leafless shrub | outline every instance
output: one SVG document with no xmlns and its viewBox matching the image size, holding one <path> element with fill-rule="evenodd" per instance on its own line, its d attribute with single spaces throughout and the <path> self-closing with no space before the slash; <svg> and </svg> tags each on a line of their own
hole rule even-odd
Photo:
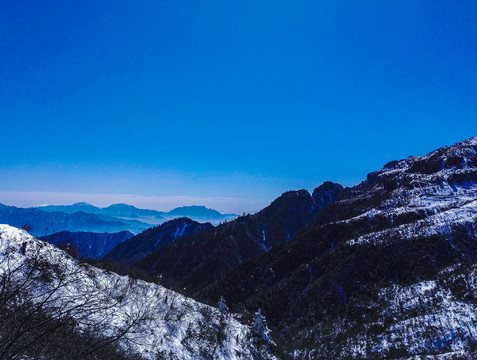
<svg viewBox="0 0 477 360">
<path fill-rule="evenodd" d="M 95 359 L 93 358 L 109 359 L 134 358 L 135 356 L 123 345 L 121 349 L 117 344 L 121 341 L 127 344 L 128 337 L 136 325 L 150 319 L 150 310 L 144 301 L 134 301 L 130 312 L 125 313 L 126 319 L 122 327 L 112 328 L 109 323 L 110 317 L 110 309 L 122 301 L 131 294 L 131 284 L 123 281 L 118 277 L 103 277 L 99 280 L 93 270 L 85 271 L 84 266 L 78 266 L 68 257 L 60 256 L 54 261 L 45 257 L 41 250 L 41 244 L 30 242 L 26 249 L 27 256 L 13 246 L 4 246 L 4 253 L 0 255 L 0 359 L 15 359 L 27 357 L 43 358 Z"/>
</svg>

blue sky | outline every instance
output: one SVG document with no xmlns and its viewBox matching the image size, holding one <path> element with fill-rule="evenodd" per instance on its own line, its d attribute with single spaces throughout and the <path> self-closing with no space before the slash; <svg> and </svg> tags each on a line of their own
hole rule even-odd
<svg viewBox="0 0 477 360">
<path fill-rule="evenodd" d="M 473 1 L 279 1 L 86 1 L 7 1 L 0 3 L 0 117 L 1 121 L 0 202 L 21 206 L 85 201 L 100 205 L 123 201 L 162 210 L 185 204 L 200 203 L 226 211 L 256 211 L 286 190 L 305 188 L 311 190 L 327 179 L 351 186 L 363 180 L 368 172 L 381 168 L 384 163 L 411 155 L 422 155 L 437 148 L 477 135 L 477 3 Z"/>
</svg>

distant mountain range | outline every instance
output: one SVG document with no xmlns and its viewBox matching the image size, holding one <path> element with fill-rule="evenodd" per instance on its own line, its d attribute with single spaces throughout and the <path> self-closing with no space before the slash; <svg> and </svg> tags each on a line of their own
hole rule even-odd
<svg viewBox="0 0 477 360">
<path fill-rule="evenodd" d="M 236 214 L 222 214 L 215 210 L 200 206 L 188 206 L 177 208 L 169 212 L 162 212 L 153 210 L 141 209 L 125 204 L 116 204 L 103 208 L 99 208 L 87 203 L 82 202 L 69 205 L 52 205 L 28 208 L 20 208 L 0 204 L 0 222 L 16 227 L 20 227 L 26 224 L 31 227 L 30 233 L 36 236 L 44 236 L 61 231 L 80 232 L 78 231 L 101 233 L 113 233 L 121 231 L 129 231 L 136 234 L 150 227 L 158 225 L 172 219 L 180 217 L 187 217 L 202 222 L 209 222 L 215 224 L 236 217 Z"/>
<path fill-rule="evenodd" d="M 237 214 L 223 214 L 213 209 L 207 208 L 203 206 L 182 206 L 174 209 L 163 215 L 165 217 L 172 218 L 183 217 L 187 217 L 199 221 L 205 221 L 213 223 L 219 221 L 229 220 L 237 217 Z"/>
<path fill-rule="evenodd" d="M 96 214 L 124 219 L 135 219 L 150 224 L 156 225 L 168 220 L 180 217 L 187 217 L 197 221 L 217 223 L 235 218 L 239 215 L 233 214 L 222 214 L 216 210 L 207 208 L 204 206 L 185 206 L 179 207 L 167 212 L 137 208 L 131 205 L 119 203 L 104 208 L 100 208 L 84 202 L 80 202 L 70 205 L 49 205 L 35 208 L 35 209 L 51 212 L 62 212 L 71 214 L 79 211 L 92 214 Z"/>
<path fill-rule="evenodd" d="M 92 214 L 98 214 L 122 218 L 152 218 L 163 219 L 163 215 L 167 213 L 153 210 L 140 209 L 130 205 L 118 203 L 107 207 L 101 208 L 97 207 L 85 202 L 79 202 L 71 205 L 50 205 L 37 207 L 37 209 L 50 212 L 62 212 L 71 214 L 79 211 Z"/>
<path fill-rule="evenodd" d="M 80 211 L 72 213 L 43 211 L 37 208 L 20 208 L 0 204 L 0 223 L 6 224 L 17 227 L 21 227 L 28 224 L 31 229 L 30 233 L 36 236 L 44 236 L 61 231 L 83 231 L 100 233 L 109 232 L 113 233 L 126 230 L 135 233 L 139 233 L 152 225 L 135 220 L 129 220 L 96 214 L 92 214 Z"/>
</svg>

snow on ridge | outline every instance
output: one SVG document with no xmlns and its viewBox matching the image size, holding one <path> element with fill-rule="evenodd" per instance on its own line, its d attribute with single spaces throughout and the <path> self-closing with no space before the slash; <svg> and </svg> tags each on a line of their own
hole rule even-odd
<svg viewBox="0 0 477 360">
<path fill-rule="evenodd" d="M 426 161 L 437 155 L 445 162 L 447 161 L 449 157 L 458 156 L 462 157 L 464 160 L 463 168 L 474 168 L 473 166 L 469 165 L 467 160 L 470 156 L 475 159 L 477 155 L 477 151 L 475 147 L 477 146 L 477 137 L 473 137 L 449 146 L 442 147 L 427 154 L 422 156 L 410 156 L 404 159 L 391 162 L 387 164 L 380 170 L 375 172 L 376 174 L 390 176 L 399 173 L 404 173 L 410 169 L 416 162 Z M 436 175 L 445 175 L 450 168 L 444 168 L 437 172 Z M 420 174 L 425 176 L 425 177 L 430 175 Z M 405 174 L 409 176 L 410 174 Z M 412 174 L 414 176 L 417 174 Z"/>
<path fill-rule="evenodd" d="M 161 286 L 140 280 L 136 280 L 87 265 L 79 263 L 62 251 L 47 243 L 34 238 L 25 231 L 6 225 L 0 225 L 0 274 L 15 266 L 20 269 L 24 268 L 28 259 L 37 256 L 39 259 L 59 268 L 61 274 L 67 274 L 63 285 L 50 300 L 72 309 L 81 304 L 85 297 L 85 292 L 99 310 L 88 315 L 78 323 L 78 329 L 86 329 L 91 324 L 100 322 L 105 325 L 102 335 L 112 336 L 131 324 L 131 330 L 118 343 L 122 348 L 141 355 L 144 359 L 154 359 L 161 354 L 184 360 L 201 358 L 201 353 L 209 351 L 206 358 L 217 359 L 248 359 L 252 357 L 249 339 L 249 327 L 241 324 L 231 315 L 224 318 L 217 309 L 200 303 Z M 36 302 L 45 298 L 48 289 L 58 285 L 61 280 L 55 274 L 49 282 L 38 283 Z M 218 346 L 206 338 L 219 330 L 223 333 L 223 342 Z M 131 319 L 142 319 L 133 323 Z M 70 303 L 62 304 L 67 298 Z"/>
<path fill-rule="evenodd" d="M 427 216 L 426 218 L 417 220 L 410 223 L 403 224 L 389 229 L 381 230 L 369 233 L 347 241 L 346 244 L 350 246 L 357 245 L 365 243 L 374 245 L 383 244 L 396 238 L 403 239 L 408 239 L 417 236 L 427 236 L 450 233 L 453 226 L 457 224 L 471 225 L 477 222 L 477 199 L 459 208 L 455 209 L 454 208 Z"/>
<path fill-rule="evenodd" d="M 391 227 L 386 229 L 364 234 L 347 242 L 348 246 L 363 243 L 372 243 L 376 244 L 388 241 L 394 237 L 405 238 L 420 235 L 430 235 L 446 233 L 450 231 L 452 226 L 458 224 L 474 224 L 477 220 L 477 183 L 472 183 L 464 186 L 460 185 L 451 186 L 445 183 L 440 185 L 430 185 L 411 190 L 398 189 L 394 196 L 382 203 L 380 207 L 371 209 L 352 218 L 337 222 L 351 223 L 364 218 L 372 218 L 376 216 L 383 216 L 390 220 Z M 406 214 L 416 213 L 420 211 L 425 213 L 426 217 L 396 226 L 391 226 L 394 219 Z"/>
<path fill-rule="evenodd" d="M 182 237 L 186 229 L 190 224 L 187 223 L 187 221 L 184 221 L 182 228 L 178 225 L 176 225 L 176 231 L 173 235 L 174 238 Z"/>
</svg>

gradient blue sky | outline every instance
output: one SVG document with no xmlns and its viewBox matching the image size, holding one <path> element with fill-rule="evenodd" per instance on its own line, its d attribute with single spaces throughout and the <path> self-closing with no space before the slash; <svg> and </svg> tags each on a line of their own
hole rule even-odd
<svg viewBox="0 0 477 360">
<path fill-rule="evenodd" d="M 0 2 L 0 202 L 21 206 L 87 201 L 99 206 L 123 201 L 164 211 L 177 205 L 199 203 L 225 211 L 256 211 L 286 190 L 305 188 L 311 190 L 327 179 L 349 186 L 361 182 L 368 172 L 381 168 L 384 163 L 411 155 L 422 155 L 437 148 L 477 135 L 477 1 L 341 1 L 337 0 L 307 1 L 212 1 L 38 1 L 9 0 Z"/>
</svg>

